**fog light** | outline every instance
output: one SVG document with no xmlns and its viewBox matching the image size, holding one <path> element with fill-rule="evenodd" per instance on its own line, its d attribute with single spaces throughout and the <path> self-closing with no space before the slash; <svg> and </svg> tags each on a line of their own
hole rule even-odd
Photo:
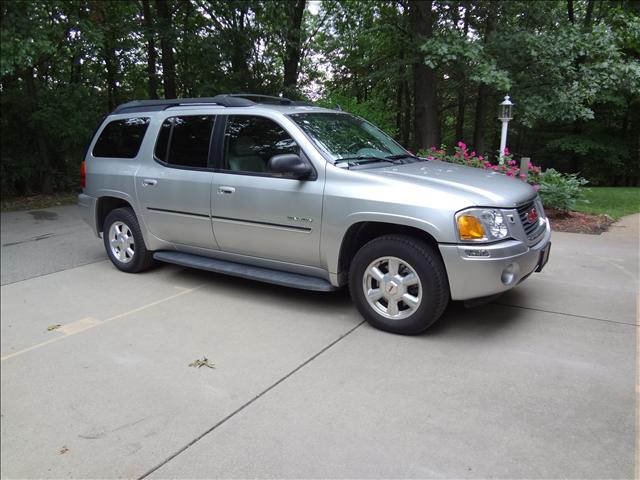
<svg viewBox="0 0 640 480">
<path fill-rule="evenodd" d="M 511 264 L 502 271 L 501 278 L 502 283 L 506 286 L 510 286 L 515 284 L 518 278 L 519 268 L 518 264 Z"/>
</svg>

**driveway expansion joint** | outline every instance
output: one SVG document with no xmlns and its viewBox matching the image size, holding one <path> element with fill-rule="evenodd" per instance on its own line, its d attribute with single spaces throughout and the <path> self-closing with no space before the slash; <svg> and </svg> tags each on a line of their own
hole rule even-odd
<svg viewBox="0 0 640 480">
<path fill-rule="evenodd" d="M 149 470 L 140 476 L 137 480 L 143 480 L 184 452 L 199 441 L 249 406 L 293 375 L 338 343 L 344 339 L 365 323 L 364 319 L 356 325 L 314 354 L 292 370 L 242 405 L 219 421 L 210 428 L 198 436 L 154 467 Z"/>
<path fill-rule="evenodd" d="M 609 323 L 624 325 L 635 327 L 640 327 L 640 325 L 634 323 L 624 322 L 593 317 L 582 315 L 563 312 L 557 311 L 547 310 L 538 308 L 522 306 L 496 302 L 495 304 L 501 306 L 522 309 L 530 310 L 535 311 L 552 314 L 564 315 L 583 319 L 592 320 Z"/>
</svg>

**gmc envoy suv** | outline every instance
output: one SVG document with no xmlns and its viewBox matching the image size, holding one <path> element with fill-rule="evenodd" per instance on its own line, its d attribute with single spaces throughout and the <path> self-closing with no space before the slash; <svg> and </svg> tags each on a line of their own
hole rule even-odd
<svg viewBox="0 0 640 480">
<path fill-rule="evenodd" d="M 211 98 L 135 101 L 121 105 L 103 121 L 89 145 L 82 167 L 83 192 L 77 200 L 86 221 L 103 241 L 110 260 L 123 272 L 141 272 L 157 260 L 302 289 L 330 292 L 348 284 L 353 301 L 364 318 L 378 329 L 412 335 L 424 330 L 440 317 L 450 300 L 468 300 L 493 296 L 510 289 L 544 267 L 550 251 L 550 226 L 535 190 L 524 182 L 498 173 L 416 157 L 367 121 L 344 112 L 316 107 L 285 99 L 255 95 L 221 95 Z"/>
</svg>

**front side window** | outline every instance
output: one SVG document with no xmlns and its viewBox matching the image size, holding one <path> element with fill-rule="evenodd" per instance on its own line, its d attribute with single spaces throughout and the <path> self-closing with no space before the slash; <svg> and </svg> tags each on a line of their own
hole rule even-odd
<svg viewBox="0 0 640 480">
<path fill-rule="evenodd" d="M 122 158 L 135 158 L 138 153 L 146 131 L 149 125 L 150 119 L 145 117 L 138 117 L 111 121 L 106 126 L 101 133 L 93 149 L 92 154 L 95 157 Z"/>
<path fill-rule="evenodd" d="M 370 123 L 364 120 L 348 114 L 332 113 L 302 113 L 289 115 L 296 123 L 331 160 L 335 161 L 348 158 L 363 157 L 383 158 L 395 155 L 406 155 L 407 151 L 398 144 L 394 140 Z"/>
<path fill-rule="evenodd" d="M 267 118 L 257 116 L 233 115 L 228 117 L 224 141 L 224 153 L 225 157 L 224 168 L 233 171 L 263 173 L 268 173 L 268 162 L 274 155 L 294 153 L 299 154 L 300 150 L 297 144 L 283 128 L 273 121 Z"/>
<path fill-rule="evenodd" d="M 172 166 L 206 168 L 208 164 L 209 149 L 215 117 L 210 115 L 196 115 L 190 116 L 171 117 L 164 121 L 159 132 L 154 153 L 157 159 Z"/>
</svg>

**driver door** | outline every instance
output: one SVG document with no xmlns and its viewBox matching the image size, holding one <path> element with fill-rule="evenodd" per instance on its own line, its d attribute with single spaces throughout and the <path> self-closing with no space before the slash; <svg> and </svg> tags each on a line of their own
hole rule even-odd
<svg viewBox="0 0 640 480">
<path fill-rule="evenodd" d="M 219 164 L 214 174 L 211 196 L 213 231 L 221 251 L 266 259 L 311 266 L 320 266 L 319 248 L 324 178 L 315 175 L 306 181 L 289 178 L 268 171 L 268 160 L 277 154 L 294 153 L 304 157 L 298 145 L 280 125 L 271 119 L 257 115 L 231 115 L 226 118 L 224 138 L 218 150 L 220 154 Z"/>
</svg>

